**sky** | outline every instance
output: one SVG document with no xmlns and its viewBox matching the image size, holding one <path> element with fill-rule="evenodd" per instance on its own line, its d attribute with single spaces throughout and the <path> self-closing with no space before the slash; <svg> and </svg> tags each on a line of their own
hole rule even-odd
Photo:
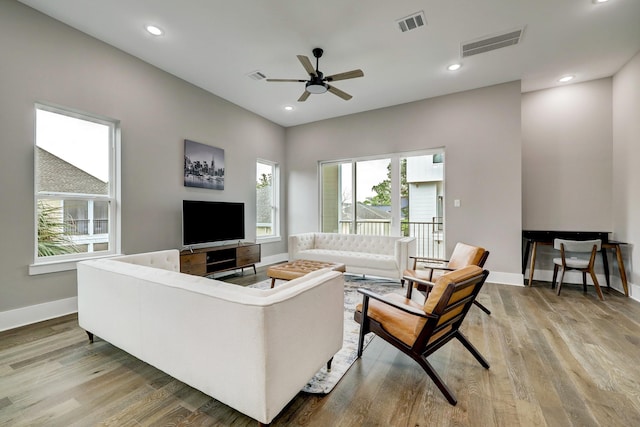
<svg viewBox="0 0 640 427">
<path fill-rule="evenodd" d="M 105 182 L 109 180 L 109 126 L 43 110 L 36 109 L 36 142 L 37 146 Z"/>
<path fill-rule="evenodd" d="M 372 189 L 373 186 L 378 184 L 387 179 L 387 167 L 390 162 L 390 159 L 376 159 L 378 160 L 357 161 L 357 196 L 358 202 L 363 202 L 369 197 L 376 196 Z M 342 180 L 343 192 L 347 193 L 342 196 L 351 197 L 352 182 L 351 169 L 351 163 L 342 166 Z"/>
</svg>

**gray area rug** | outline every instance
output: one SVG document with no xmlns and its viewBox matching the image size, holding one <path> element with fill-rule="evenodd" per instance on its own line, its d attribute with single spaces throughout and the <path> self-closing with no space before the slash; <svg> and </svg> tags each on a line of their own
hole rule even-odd
<svg viewBox="0 0 640 427">
<path fill-rule="evenodd" d="M 303 387 L 302 391 L 315 394 L 326 394 L 331 391 L 349 369 L 357 357 L 357 348 L 360 325 L 354 319 L 354 313 L 356 305 L 362 302 L 362 294 L 358 293 L 357 288 L 365 288 L 380 294 L 385 294 L 393 292 L 404 294 L 406 288 L 400 288 L 400 282 L 352 275 L 344 275 L 345 280 L 344 321 L 344 336 L 343 347 L 334 357 L 331 371 L 327 371 L 325 366 Z M 251 287 L 266 289 L 270 287 L 270 279 L 250 286 Z M 370 334 L 365 337 L 365 348 L 374 336 Z"/>
</svg>

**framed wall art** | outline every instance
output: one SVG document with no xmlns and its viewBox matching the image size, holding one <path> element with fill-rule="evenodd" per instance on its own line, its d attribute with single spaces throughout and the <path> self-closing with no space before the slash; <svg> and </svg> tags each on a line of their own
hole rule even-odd
<svg viewBox="0 0 640 427">
<path fill-rule="evenodd" d="M 224 162 L 224 150 L 220 148 L 215 147 L 185 139 L 184 142 L 184 186 L 204 188 L 218 190 L 224 190 L 225 167 Z"/>
</svg>

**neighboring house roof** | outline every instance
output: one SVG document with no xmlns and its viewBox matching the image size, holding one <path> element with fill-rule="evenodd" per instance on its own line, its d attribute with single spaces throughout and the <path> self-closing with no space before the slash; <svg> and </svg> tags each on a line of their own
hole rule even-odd
<svg viewBox="0 0 640 427">
<path fill-rule="evenodd" d="M 108 194 L 108 183 L 101 180 L 43 149 L 36 146 L 37 172 L 36 181 L 38 191 L 89 194 Z"/>
<path fill-rule="evenodd" d="M 358 220 L 391 220 L 391 213 L 384 210 L 386 207 L 379 207 L 368 205 L 358 202 L 357 205 L 357 214 Z M 350 204 L 345 204 L 343 212 L 343 220 L 351 220 L 351 213 Z"/>
</svg>

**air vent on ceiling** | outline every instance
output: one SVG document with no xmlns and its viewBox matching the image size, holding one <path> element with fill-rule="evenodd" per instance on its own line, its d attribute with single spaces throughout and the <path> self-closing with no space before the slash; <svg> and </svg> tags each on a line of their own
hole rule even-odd
<svg viewBox="0 0 640 427">
<path fill-rule="evenodd" d="M 419 11 L 407 17 L 397 20 L 396 22 L 399 28 L 403 32 L 410 31 L 416 29 L 425 25 L 426 21 L 423 11 Z"/>
<path fill-rule="evenodd" d="M 255 71 L 248 74 L 248 76 L 252 79 L 257 80 L 261 80 L 266 78 L 266 75 L 259 71 Z"/>
<path fill-rule="evenodd" d="M 501 34 L 462 44 L 462 57 L 466 57 L 506 47 L 518 44 L 521 40 L 524 28 L 522 28 Z"/>
</svg>

